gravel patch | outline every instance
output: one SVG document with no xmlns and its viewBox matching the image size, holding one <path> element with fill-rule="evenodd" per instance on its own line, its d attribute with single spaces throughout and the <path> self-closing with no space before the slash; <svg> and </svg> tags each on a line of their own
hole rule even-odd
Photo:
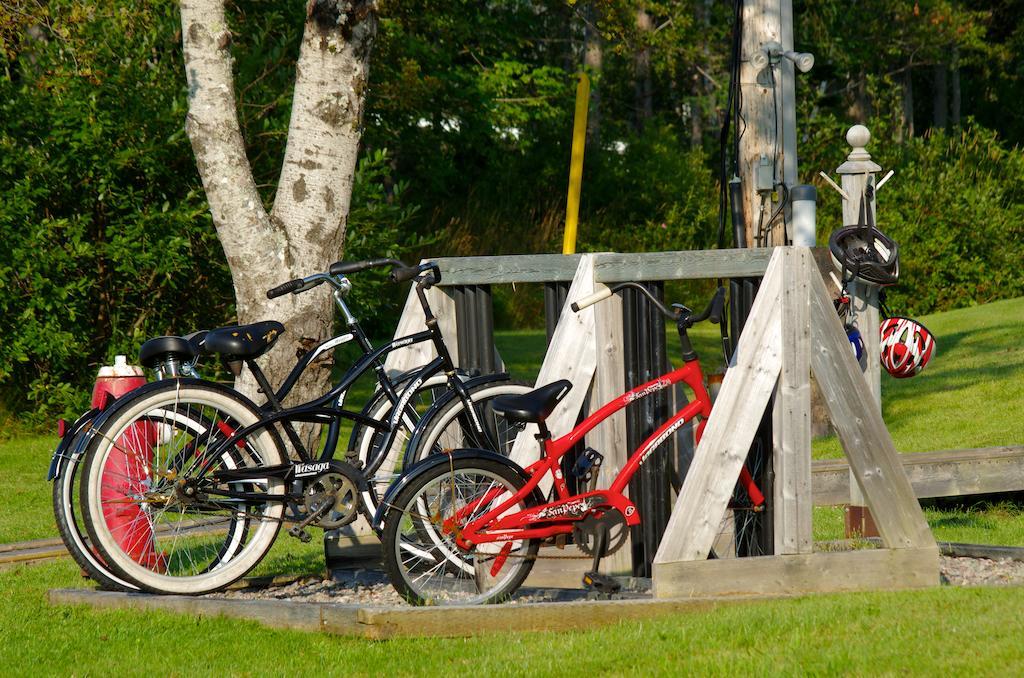
<svg viewBox="0 0 1024 678">
<path fill-rule="evenodd" d="M 307 577 L 285 584 L 230 590 L 205 596 L 211 598 L 242 600 L 283 600 L 299 602 L 331 603 L 368 606 L 404 606 L 408 604 L 397 593 L 384 573 L 378 569 L 366 568 L 349 570 L 336 570 L 331 578 L 316 576 Z M 598 595 L 579 589 L 546 589 L 522 587 L 507 604 L 546 602 L 563 602 L 576 600 L 601 599 Z M 618 599 L 650 598 L 651 583 L 649 579 L 628 578 L 622 580 L 623 590 L 614 597 Z"/>
<path fill-rule="evenodd" d="M 408 604 L 394 590 L 383 571 L 368 568 L 336 571 L 332 578 L 327 579 L 317 576 L 306 577 L 287 584 L 235 590 L 208 595 L 212 598 L 264 600 L 284 600 L 302 602 L 333 603 L 366 606 L 403 606 Z M 1024 561 L 940 556 L 941 579 L 944 584 L 955 586 L 993 586 L 1024 585 Z M 582 590 L 522 588 L 509 603 L 560 602 L 598 597 Z M 650 580 L 628 580 L 624 589 L 616 598 L 644 598 L 650 596 Z"/>
<path fill-rule="evenodd" d="M 1006 559 L 998 560 L 979 558 L 957 557 L 940 556 L 940 567 L 943 583 L 956 586 L 993 586 L 1020 585 L 1024 584 L 1024 562 Z"/>
</svg>

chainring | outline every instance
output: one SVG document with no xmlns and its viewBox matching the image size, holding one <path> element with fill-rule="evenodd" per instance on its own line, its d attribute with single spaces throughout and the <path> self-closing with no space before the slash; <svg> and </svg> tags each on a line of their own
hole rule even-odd
<svg viewBox="0 0 1024 678">
<path fill-rule="evenodd" d="M 611 508 L 606 508 L 599 511 L 590 512 L 586 517 L 574 524 L 573 531 L 574 543 L 580 551 L 589 556 L 593 556 L 596 537 L 596 528 L 603 523 L 608 527 L 608 542 L 603 556 L 610 555 L 618 551 L 626 542 L 629 533 L 629 529 L 624 517 L 618 510 Z"/>
<path fill-rule="evenodd" d="M 307 483 L 303 491 L 305 508 L 308 514 L 320 511 L 327 512 L 313 524 L 324 529 L 336 529 L 349 524 L 355 520 L 359 513 L 360 499 L 356 482 L 343 473 L 336 470 L 331 470 L 316 476 Z M 330 507 L 325 510 L 325 505 Z"/>
</svg>

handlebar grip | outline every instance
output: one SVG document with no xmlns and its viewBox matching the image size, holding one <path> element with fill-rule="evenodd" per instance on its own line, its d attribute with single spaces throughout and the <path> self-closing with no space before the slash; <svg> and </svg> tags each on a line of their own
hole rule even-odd
<svg viewBox="0 0 1024 678">
<path fill-rule="evenodd" d="M 607 298 L 609 298 L 613 293 L 611 288 L 605 287 L 605 288 L 583 298 L 571 303 L 571 309 L 575 312 L 577 312 Z"/>
<path fill-rule="evenodd" d="M 724 308 L 725 298 L 726 291 L 724 287 L 719 287 L 714 296 L 711 302 L 711 309 L 709 317 L 710 322 L 714 324 L 720 324 Z"/>
<path fill-rule="evenodd" d="M 404 264 L 398 260 L 386 258 L 375 259 L 352 262 L 341 261 L 336 262 L 330 266 L 329 271 L 330 275 L 340 275 L 354 273 L 373 268 L 390 265 L 405 267 Z"/>
<path fill-rule="evenodd" d="M 304 283 L 302 279 L 293 279 L 269 290 L 266 294 L 268 299 L 273 299 L 296 291 L 303 286 Z"/>
<path fill-rule="evenodd" d="M 402 267 L 395 267 L 388 276 L 391 283 L 401 283 L 410 280 L 415 277 L 420 273 L 420 267 L 417 266 L 411 267 L 400 266 Z"/>
</svg>

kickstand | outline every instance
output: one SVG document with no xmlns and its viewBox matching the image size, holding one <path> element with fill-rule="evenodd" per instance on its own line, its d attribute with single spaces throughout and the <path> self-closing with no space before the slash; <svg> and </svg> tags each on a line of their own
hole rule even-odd
<svg viewBox="0 0 1024 678">
<path fill-rule="evenodd" d="M 583 586 L 588 590 L 604 596 L 610 596 L 618 592 L 621 588 L 621 584 L 611 576 L 600 573 L 600 562 L 607 547 L 608 539 L 608 527 L 600 523 L 595 530 L 594 551 L 594 560 L 592 566 L 592 571 L 583 574 Z"/>
</svg>

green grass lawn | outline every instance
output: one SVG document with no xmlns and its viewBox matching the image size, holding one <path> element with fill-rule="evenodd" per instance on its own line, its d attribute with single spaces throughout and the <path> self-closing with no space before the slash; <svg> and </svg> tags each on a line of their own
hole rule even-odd
<svg viewBox="0 0 1024 678">
<path fill-rule="evenodd" d="M 3 630 L 0 657 L 2 673 L 21 673 L 27 667 L 39 674 L 195 675 L 299 675 L 323 672 L 362 675 L 460 674 L 571 675 L 651 675 L 766 673 L 853 674 L 1003 674 L 1024 668 L 1024 620 L 1019 613 L 1024 601 L 1024 588 L 992 589 L 957 589 L 946 587 L 923 591 L 822 596 L 733 605 L 641 622 L 625 622 L 589 632 L 508 634 L 468 639 L 407 639 L 373 642 L 262 628 L 256 623 L 218 618 L 180 616 L 161 612 L 98 611 L 78 606 L 50 606 L 44 601 L 47 588 L 82 585 L 74 568 L 65 562 L 20 568 L 0 574 L 0 626 Z"/>
<path fill-rule="evenodd" d="M 467 672 L 562 674 L 650 674 L 766 672 L 805 673 L 994 673 L 1024 666 L 1020 609 L 1024 602 L 1024 589 L 957 589 L 946 587 L 927 591 L 826 596 L 733 605 L 646 622 L 621 623 L 602 630 L 556 634 L 512 634 L 474 639 L 370 642 L 267 629 L 253 623 L 214 618 L 195 618 L 156 612 L 96 611 L 84 607 L 50 606 L 44 601 L 48 588 L 85 585 L 72 561 L 67 560 L 0 571 L 0 673 L 12 673 L 27 665 L 41 673 L 290 674 L 328 670 L 353 674 Z M 898 381 L 883 377 L 885 415 L 899 450 L 910 451 L 1022 443 L 1024 436 L 1020 414 L 1024 409 L 1024 353 L 1019 336 L 1024 320 L 1024 298 L 924 318 L 938 337 L 939 353 L 927 370 L 915 379 Z M 28 436 L 0 443 L 0 471 L 8 497 L 0 511 L 0 542 L 55 536 L 45 471 L 55 439 L 51 436 Z M 938 540 L 1024 546 L 1024 512 L 1009 504 L 966 510 L 925 510 Z M 323 570 L 323 547 L 282 536 L 255 574 L 312 573 Z M 544 332 L 502 332 L 496 337 L 499 348 L 515 378 L 534 379 L 544 348 Z M 815 539 L 828 540 L 842 538 L 842 509 L 819 506 L 814 515 Z M 695 344 L 707 366 L 721 362 L 717 329 L 706 325 L 694 333 Z M 826 439 L 815 446 L 819 457 L 839 454 L 838 443 Z M 670 355 L 679 352 L 674 335 L 669 334 Z"/>
<path fill-rule="evenodd" d="M 882 381 L 884 417 L 899 452 L 914 452 L 1020 444 L 1024 441 L 1024 297 L 924 317 L 920 319 L 937 338 L 937 351 L 924 371 L 911 379 L 894 379 L 883 372 Z M 836 458 L 842 455 L 838 439 L 833 437 L 816 441 L 814 449 L 815 458 Z"/>
</svg>

